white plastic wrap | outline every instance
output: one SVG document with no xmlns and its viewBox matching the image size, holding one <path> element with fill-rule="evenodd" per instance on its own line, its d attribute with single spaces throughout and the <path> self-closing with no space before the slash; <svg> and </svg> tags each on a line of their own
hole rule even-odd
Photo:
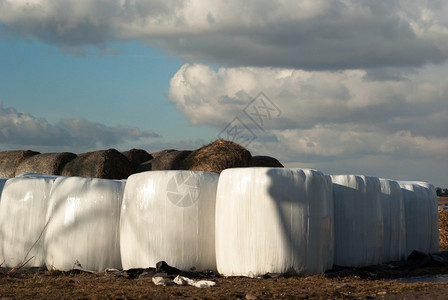
<svg viewBox="0 0 448 300">
<path fill-rule="evenodd" d="M 381 189 L 379 179 L 375 177 L 356 175 L 333 175 L 334 215 L 335 239 L 335 258 L 334 263 L 337 265 L 351 267 L 359 267 L 379 264 L 383 262 L 384 227 L 381 200 Z"/>
<path fill-rule="evenodd" d="M 255 277 L 270 273 L 317 274 L 333 267 L 333 209 L 332 186 L 330 177 L 314 170 L 275 168 L 236 168 L 225 170 L 221 173 L 217 193 L 216 216 L 216 253 L 218 272 L 226 276 L 244 276 Z"/>
<path fill-rule="evenodd" d="M 125 184 L 125 182 L 104 179 L 73 177 L 60 177 L 55 181 L 51 193 L 46 217 L 48 221 L 44 242 L 46 253 L 46 264 L 48 268 L 55 268 L 61 270 L 69 270 L 80 264 L 81 268 L 94 271 L 102 271 L 106 268 L 121 268 L 119 237 L 119 227 L 120 211 Z"/>
<path fill-rule="evenodd" d="M 437 199 L 434 187 L 430 184 L 422 182 L 403 181 L 399 181 L 404 200 L 405 208 L 406 232 L 406 252 L 408 256 L 414 249 L 425 253 L 432 253 L 438 251 L 438 214 Z"/>
<path fill-rule="evenodd" d="M 164 260 L 170 265 L 183 270 L 189 270 L 193 267 L 197 270 L 216 270 L 214 229 L 215 225 L 215 212 L 216 192 L 219 174 L 195 171 L 172 171 L 152 171 L 135 174 L 129 177 L 126 185 L 122 207 L 120 231 L 122 263 L 124 269 L 139 267 L 155 267 L 157 262 Z"/>
<path fill-rule="evenodd" d="M 384 222 L 384 251 L 383 262 L 398 261 L 406 258 L 406 233 L 405 210 L 402 192 L 399 184 L 395 181 L 387 179 L 380 179 L 382 207 Z"/>
<path fill-rule="evenodd" d="M 38 267 L 44 265 L 44 258 L 43 237 L 45 225 L 45 215 L 47 210 L 49 194 L 55 177 L 46 177 L 44 178 L 35 177 L 31 178 L 13 178 L 8 180 L 5 185 L 3 191 L 0 204 L 0 262 L 4 261 L 3 267 L 15 267 L 33 257 L 26 266 L 30 267 L 34 266 Z"/>
</svg>

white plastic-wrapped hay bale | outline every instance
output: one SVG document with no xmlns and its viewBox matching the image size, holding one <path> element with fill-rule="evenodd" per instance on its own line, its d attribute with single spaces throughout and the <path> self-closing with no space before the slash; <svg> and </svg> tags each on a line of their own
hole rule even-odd
<svg viewBox="0 0 448 300">
<path fill-rule="evenodd" d="M 397 261 L 405 259 L 407 254 L 406 251 L 406 233 L 405 210 L 402 192 L 399 184 L 395 180 L 384 179 L 380 178 L 381 190 L 382 209 L 384 222 L 384 243 L 383 262 Z"/>
<path fill-rule="evenodd" d="M 406 232 L 406 254 L 408 255 L 414 250 L 420 251 L 426 253 L 430 253 L 438 251 L 438 214 L 437 199 L 434 187 L 430 184 L 422 182 L 408 181 L 399 181 L 404 200 L 405 208 Z"/>
<path fill-rule="evenodd" d="M 155 267 L 157 262 L 165 261 L 170 265 L 183 270 L 189 270 L 193 268 L 197 270 L 216 270 L 214 230 L 215 220 L 215 206 L 216 192 L 219 176 L 218 174 L 198 171 L 172 171 L 153 171 L 134 174 L 129 177 L 126 185 L 122 207 L 120 231 L 122 263 L 124 269 L 139 267 Z"/>
<path fill-rule="evenodd" d="M 262 168 L 244 168 L 226 169 L 221 173 L 217 192 L 216 217 L 216 255 L 218 272 L 226 276 L 242 276 L 257 277 L 268 273 L 317 274 L 331 268 L 333 264 L 333 210 L 332 187 L 330 177 L 314 170 L 298 169 Z"/>
<path fill-rule="evenodd" d="M 44 260 L 43 235 L 46 222 L 45 217 L 47 209 L 49 196 L 52 185 L 56 178 L 52 176 L 41 177 L 37 176 L 26 178 L 13 178 L 8 180 L 3 189 L 0 205 L 0 261 L 6 267 L 16 267 L 31 258 L 31 260 L 25 265 L 29 267 L 38 267 L 44 265 Z"/>
<path fill-rule="evenodd" d="M 48 224 L 44 241 L 46 256 L 45 262 L 48 268 L 55 268 L 61 270 L 69 270 L 80 264 L 82 268 L 94 271 L 102 271 L 106 268 L 121 268 L 119 237 L 119 227 L 120 211 L 125 183 L 124 181 L 91 178 L 73 177 L 61 177 L 56 180 L 51 191 L 48 209 L 46 216 Z"/>
<path fill-rule="evenodd" d="M 337 265 L 351 267 L 359 267 L 379 264 L 383 262 L 384 227 L 383 220 L 381 202 L 381 189 L 379 179 L 375 177 L 356 175 L 332 175 L 333 185 L 334 209 L 335 249 L 335 256 L 334 263 Z"/>
</svg>

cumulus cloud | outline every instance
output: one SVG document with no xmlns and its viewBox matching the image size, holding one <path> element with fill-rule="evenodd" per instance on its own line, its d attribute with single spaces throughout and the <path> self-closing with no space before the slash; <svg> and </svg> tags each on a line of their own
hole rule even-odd
<svg viewBox="0 0 448 300">
<path fill-rule="evenodd" d="M 237 68 L 221 68 L 216 71 L 205 65 L 195 64 L 185 64 L 173 77 L 170 84 L 169 97 L 194 125 L 204 124 L 213 126 L 219 131 L 236 117 L 250 128 L 258 138 L 250 146 L 253 151 L 260 154 L 264 151 L 272 154 L 287 162 L 317 162 L 380 155 L 393 159 L 430 157 L 434 159 L 444 160 L 448 159 L 446 150 L 448 146 L 448 108 L 447 104 L 448 92 L 447 66 L 424 69 L 403 74 L 402 80 L 376 81 L 366 77 L 368 72 L 361 70 L 349 70 L 337 72 L 321 71 L 307 71 L 290 69 L 241 67 Z M 265 121 L 261 129 L 254 126 L 253 121 L 243 110 L 261 90 L 281 111 L 281 116 L 268 118 L 263 106 L 259 104 L 259 113 L 264 115 Z"/>
<path fill-rule="evenodd" d="M 117 40 L 140 39 L 191 60 L 206 60 L 236 66 L 265 66 L 320 70 L 327 69 L 344 69 L 375 68 L 388 66 L 405 67 L 414 66 L 418 67 L 430 63 L 440 63 L 448 58 L 448 3 L 444 1 L 395 0 L 389 1 L 324 0 L 286 1 L 263 0 L 259 1 L 218 1 L 194 0 L 188 1 L 144 0 L 36 0 L 32 1 L 18 0 L 0 0 L 0 21 L 8 32 L 58 45 L 64 49 L 81 48 L 87 45 L 105 46 L 108 42 Z"/>
<path fill-rule="evenodd" d="M 114 146 L 127 141 L 138 141 L 144 138 L 149 138 L 158 137 L 158 135 L 152 131 L 143 131 L 137 128 L 110 127 L 100 123 L 89 121 L 85 119 L 63 119 L 53 125 L 43 118 L 38 118 L 26 113 L 18 112 L 13 108 L 4 108 L 0 101 L 0 143 L 4 146 L 19 148 L 30 147 L 34 149 L 39 149 L 43 146 L 54 151 L 58 149 L 67 149 L 72 151 L 81 150 L 90 150 L 100 147 L 105 147 Z"/>
</svg>

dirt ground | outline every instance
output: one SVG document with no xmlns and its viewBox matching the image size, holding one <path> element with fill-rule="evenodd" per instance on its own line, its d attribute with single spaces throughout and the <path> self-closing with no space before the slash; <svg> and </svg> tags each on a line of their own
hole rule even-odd
<svg viewBox="0 0 448 300">
<path fill-rule="evenodd" d="M 202 289 L 190 286 L 156 286 L 152 281 L 152 277 L 133 279 L 118 277 L 113 273 L 98 273 L 94 274 L 83 272 L 66 272 L 42 270 L 35 272 L 24 270 L 0 270 L 0 299 L 7 299 L 142 299 L 272 299 L 276 298 L 283 299 L 448 299 L 448 283 L 404 283 L 395 279 L 399 277 L 420 276 L 431 274 L 448 274 L 448 267 L 434 267 L 402 272 L 396 272 L 390 271 L 373 273 L 367 269 L 338 272 L 328 272 L 324 275 L 282 278 L 255 279 L 240 277 L 233 278 L 215 277 L 208 279 L 217 283 L 214 287 Z M 439 210 L 440 250 L 448 250 L 448 210 Z M 441 199 L 447 203 L 448 199 Z M 166 280 L 171 281 L 174 276 Z"/>
</svg>

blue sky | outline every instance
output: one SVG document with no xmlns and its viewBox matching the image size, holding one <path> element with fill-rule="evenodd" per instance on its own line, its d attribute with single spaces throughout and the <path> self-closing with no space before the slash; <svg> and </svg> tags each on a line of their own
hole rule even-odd
<svg viewBox="0 0 448 300">
<path fill-rule="evenodd" d="M 140 42 L 135 41 L 112 43 L 108 45 L 110 53 L 101 54 L 97 48 L 91 47 L 87 48 L 87 54 L 72 55 L 52 45 L 43 44 L 31 39 L 25 39 L 19 36 L 12 36 L 1 40 L 0 57 L 0 81 L 1 99 L 4 107 L 13 107 L 21 112 L 28 112 L 37 117 L 44 118 L 54 124 L 62 118 L 83 118 L 110 126 L 135 127 L 152 130 L 160 136 L 157 140 L 194 138 L 203 134 L 209 139 L 214 135 L 212 130 L 199 126 L 192 128 L 184 116 L 166 96 L 169 90 L 169 81 L 182 65 L 182 61 L 179 57 L 170 55 Z"/>
<path fill-rule="evenodd" d="M 123 151 L 135 147 L 152 152 L 168 148 L 194 149 L 214 139 L 233 119 L 247 126 L 254 139 L 247 147 L 253 154 L 275 156 L 287 166 L 313 168 L 332 174 L 363 174 L 403 180 L 422 180 L 441 186 L 448 186 L 448 19 L 448 4 L 444 1 L 327 1 L 209 1 L 69 0 L 0 0 L 0 150 L 31 149 L 43 152 L 68 151 L 77 153 L 113 147 Z M 267 98 L 266 102 L 280 111 L 268 117 L 259 97 L 251 102 L 262 91 Z M 263 126 L 257 127 L 249 116 L 251 108 L 264 116 Z"/>
</svg>

